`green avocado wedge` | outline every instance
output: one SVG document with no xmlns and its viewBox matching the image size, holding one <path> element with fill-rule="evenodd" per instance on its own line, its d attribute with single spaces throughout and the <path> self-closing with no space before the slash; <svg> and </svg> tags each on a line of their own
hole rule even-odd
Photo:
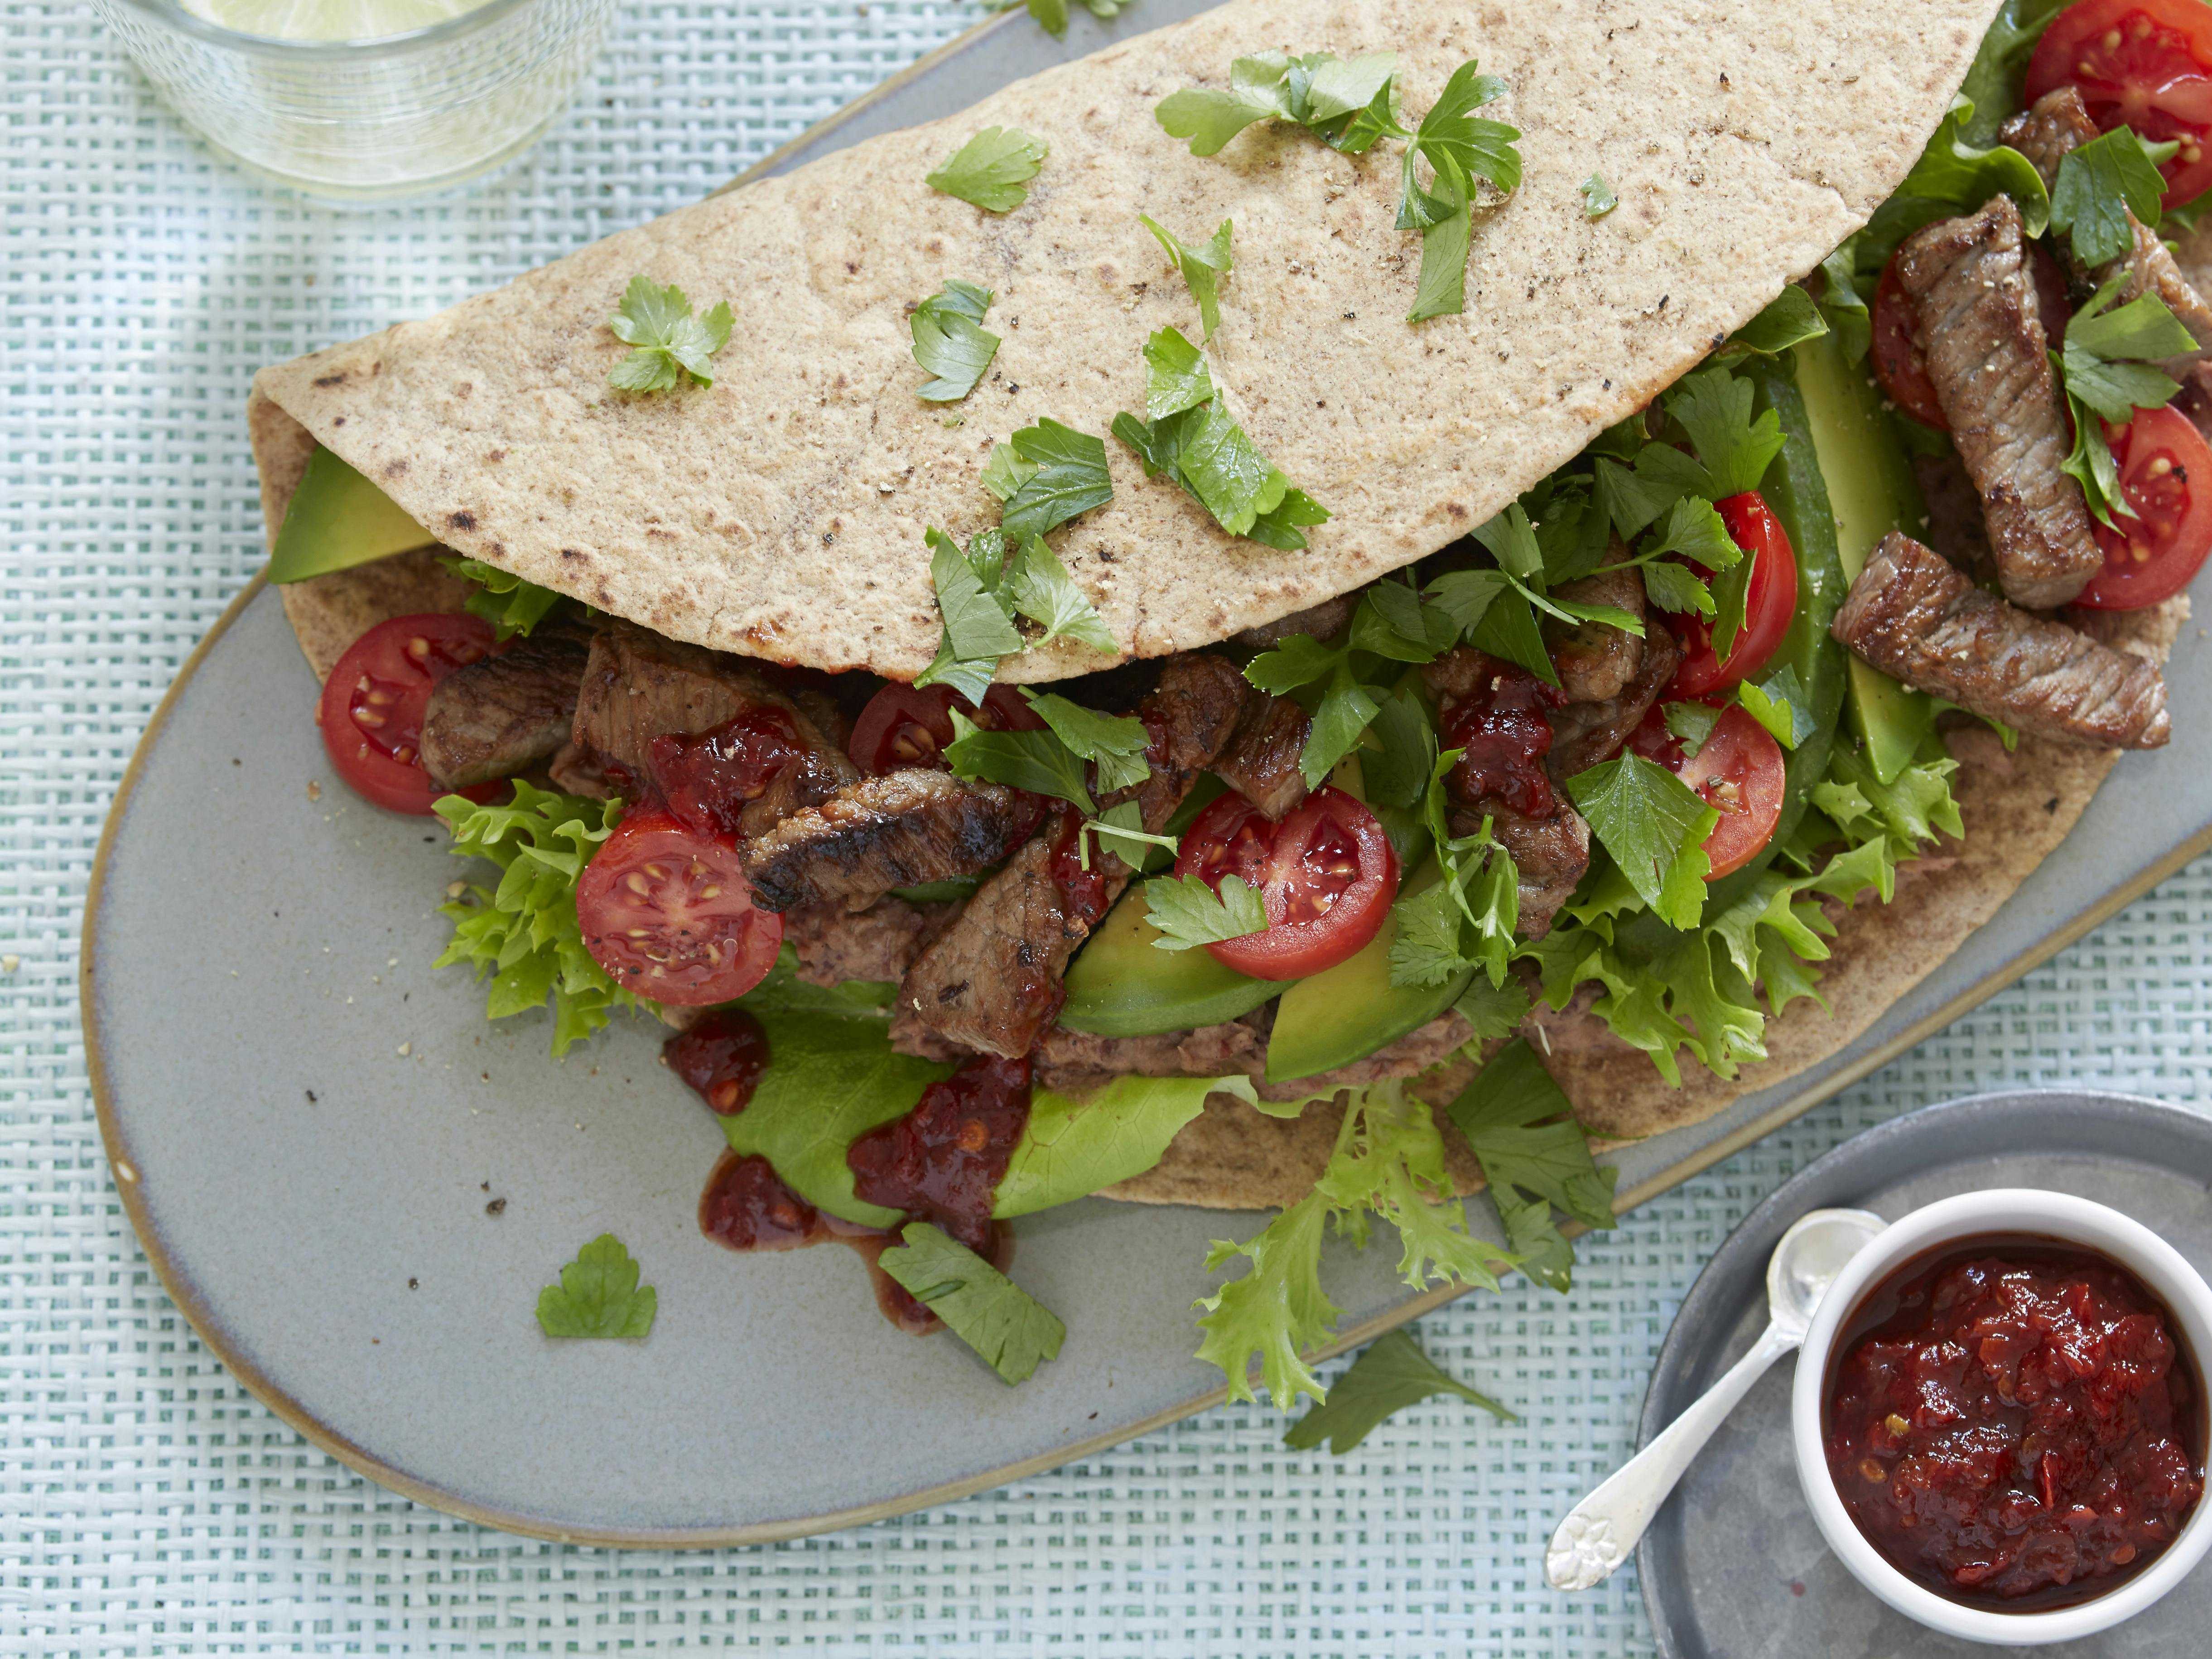
<svg viewBox="0 0 2212 1659">
<path fill-rule="evenodd" d="M 1267 1078 L 1269 1082 L 1290 1081 L 1322 1073 L 1363 1058 L 1434 1019 L 1455 1004 L 1473 981 L 1473 970 L 1431 988 L 1395 986 L 1390 981 L 1390 951 L 1397 935 L 1398 918 L 1395 905 L 1374 938 L 1355 955 L 1326 971 L 1291 985 L 1281 998 L 1267 1054 Z M 1401 888 L 1401 897 L 1420 893 L 1442 878 L 1442 866 L 1431 857 Z"/>
<path fill-rule="evenodd" d="M 1834 333 L 1795 346 L 1796 381 L 1820 477 L 1824 480 L 1835 526 L 1836 551 L 1846 584 L 1856 580 L 1875 547 L 1893 529 L 1913 533 L 1924 530 L 1925 511 L 1917 483 L 1866 366 L 1847 362 Z M 1881 783 L 1891 783 L 1912 760 L 1931 725 L 1935 710 L 1930 698 L 1890 678 L 1854 656 L 1849 656 L 1849 712 L 1852 726 L 1866 745 L 1868 761 Z"/>
<path fill-rule="evenodd" d="M 1203 947 L 1178 951 L 1159 950 L 1152 942 L 1162 936 L 1149 923 L 1143 884 L 1134 882 L 1072 962 L 1065 980 L 1066 997 L 1059 1024 L 1071 1030 L 1119 1038 L 1176 1031 L 1231 1020 L 1256 1008 L 1284 991 L 1284 983 L 1251 978 L 1223 966 Z"/>
<path fill-rule="evenodd" d="M 266 570 L 270 581 L 280 584 L 295 582 L 434 544 L 437 538 L 412 520 L 370 481 L 330 450 L 317 448 L 289 506 Z"/>
</svg>

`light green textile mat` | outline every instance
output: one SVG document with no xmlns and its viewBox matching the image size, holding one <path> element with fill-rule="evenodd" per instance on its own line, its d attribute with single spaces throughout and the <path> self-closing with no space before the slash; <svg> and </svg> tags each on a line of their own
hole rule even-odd
<svg viewBox="0 0 2212 1659">
<path fill-rule="evenodd" d="M 1455 1401 L 1402 1413 L 1346 1460 L 1286 1450 L 1271 1409 L 1224 1409 L 1011 1489 L 844 1534 L 766 1549 L 678 1555 L 570 1549 L 490 1534 L 385 1494 L 310 1447 L 251 1399 L 199 1346 L 156 1284 L 116 1201 L 86 1085 L 75 990 L 79 915 L 100 820 L 137 736 L 183 658 L 264 556 L 241 408 L 255 367 L 435 309 L 693 198 L 976 19 L 969 7 L 913 3 L 632 6 L 575 108 L 532 158 L 477 188 L 412 208 L 340 214 L 303 204 L 216 163 L 175 126 L 81 6 L 8 3 L 0 109 L 5 280 L 0 296 L 0 1655 L 693 1653 L 780 1649 L 860 1654 L 1615 1655 L 1650 1651 L 1632 1571 L 1571 1602 L 1540 1588 L 1540 1546 L 1557 1516 L 1629 1450 L 1650 1363 L 1675 1307 L 1704 1260 L 1747 1210 L 1793 1170 L 1869 1123 L 1935 1098 L 2004 1086 L 2069 1081 L 2211 1104 L 2212 860 L 2201 861 L 2056 961 L 1863 1086 L 1651 1205 L 1584 1254 L 1570 1298 L 1512 1285 L 1432 1316 L 1419 1334 L 1433 1356 L 1523 1414 L 1510 1425 Z"/>
</svg>

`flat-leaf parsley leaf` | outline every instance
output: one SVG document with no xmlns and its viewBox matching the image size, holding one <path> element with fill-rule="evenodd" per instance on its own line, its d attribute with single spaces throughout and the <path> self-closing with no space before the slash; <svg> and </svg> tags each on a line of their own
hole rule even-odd
<svg viewBox="0 0 2212 1659">
<path fill-rule="evenodd" d="M 1028 198 L 1024 182 L 1035 177 L 1049 151 L 1046 141 L 1016 129 L 992 126 L 981 131 L 927 175 L 926 182 L 933 188 L 989 211 L 1002 214 L 1021 206 Z"/>
<path fill-rule="evenodd" d="M 1066 1334 L 1063 1322 L 975 1253 L 930 1224 L 913 1221 L 902 1230 L 903 1246 L 884 1251 L 878 1260 L 880 1267 L 933 1312 L 1009 1385 L 1028 1379 L 1041 1362 L 1057 1357 Z"/>
<path fill-rule="evenodd" d="M 544 1287 L 538 1300 L 537 1318 L 545 1335 L 555 1338 L 641 1339 L 648 1334 L 658 1309 L 655 1288 L 639 1285 L 640 1267 L 613 1234 L 604 1234 L 581 1248 L 575 1261 L 560 1268 L 560 1284 Z"/>
<path fill-rule="evenodd" d="M 674 388 L 685 373 L 702 387 L 713 384 L 712 356 L 727 342 L 734 319 L 726 301 L 720 301 L 702 317 L 694 317 L 690 301 L 673 284 L 662 289 L 641 274 L 631 277 L 618 310 L 607 319 L 612 332 L 634 349 L 611 368 L 608 381 L 618 390 L 647 393 Z"/>
<path fill-rule="evenodd" d="M 918 303 L 909 319 L 915 361 L 933 378 L 916 393 L 923 401 L 957 402 L 972 392 L 995 355 L 1001 337 L 979 326 L 994 296 L 993 292 L 958 279 L 948 279 L 941 291 Z"/>
<path fill-rule="evenodd" d="M 1369 1346 L 1330 1389 L 1326 1401 L 1315 1405 L 1285 1433 L 1285 1445 L 1304 1450 L 1328 1443 L 1332 1456 L 1347 1456 L 1381 1423 L 1397 1411 L 1440 1394 L 1453 1394 L 1506 1421 L 1517 1420 L 1516 1414 L 1500 1403 L 1451 1377 L 1423 1352 L 1408 1333 L 1402 1328 L 1391 1331 Z"/>
</svg>

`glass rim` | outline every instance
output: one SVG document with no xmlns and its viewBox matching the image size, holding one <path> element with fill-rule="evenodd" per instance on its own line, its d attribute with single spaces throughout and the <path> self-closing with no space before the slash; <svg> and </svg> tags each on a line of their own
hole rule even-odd
<svg viewBox="0 0 2212 1659">
<path fill-rule="evenodd" d="M 224 49 L 301 62 L 330 64 L 362 61 L 439 46 L 489 27 L 513 13 L 538 3 L 541 0 L 491 0 L 459 15 L 413 31 L 363 40 L 296 40 L 248 33 L 211 23 L 185 9 L 177 0 L 118 0 L 149 20 Z"/>
</svg>

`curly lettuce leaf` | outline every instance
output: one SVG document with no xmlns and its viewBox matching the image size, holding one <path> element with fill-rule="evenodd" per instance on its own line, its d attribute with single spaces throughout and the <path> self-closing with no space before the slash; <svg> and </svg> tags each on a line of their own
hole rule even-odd
<svg viewBox="0 0 2212 1659">
<path fill-rule="evenodd" d="M 465 896 L 439 908 L 454 921 L 453 935 L 433 967 L 467 963 L 481 981 L 488 977 L 487 1016 L 495 1020 L 552 1004 L 552 1053 L 557 1057 L 608 1024 L 613 1007 L 635 1007 L 638 999 L 601 969 L 584 944 L 576 912 L 574 887 L 583 869 L 620 820 L 623 805 L 544 791 L 515 779 L 511 804 L 483 806 L 457 794 L 442 797 L 433 808 L 450 830 L 455 856 L 483 859 L 501 867 L 501 878 L 494 889 L 471 883 Z"/>
</svg>

